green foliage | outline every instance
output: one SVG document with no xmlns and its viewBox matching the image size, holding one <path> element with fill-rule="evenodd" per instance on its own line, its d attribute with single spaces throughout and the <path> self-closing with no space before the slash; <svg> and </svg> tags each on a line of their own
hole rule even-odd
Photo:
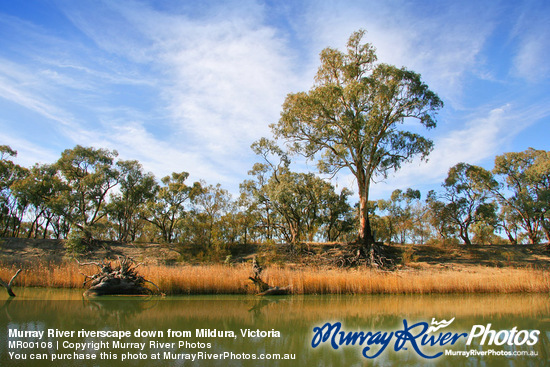
<svg viewBox="0 0 550 367">
<path fill-rule="evenodd" d="M 251 145 L 252 150 L 263 159 L 264 163 L 255 163 L 252 168 L 248 173 L 254 179 L 246 180 L 240 185 L 241 196 L 240 200 L 243 205 L 247 207 L 248 214 L 254 218 L 257 223 L 253 234 L 264 239 L 269 241 L 277 236 L 277 213 L 271 200 L 268 193 L 268 186 L 273 177 L 275 181 L 282 170 L 287 170 L 290 163 L 287 155 L 273 142 L 267 139 L 263 138 Z"/>
<path fill-rule="evenodd" d="M 409 188 L 404 192 L 401 190 L 394 190 L 389 200 L 379 200 L 376 205 L 376 209 L 387 215 L 377 220 L 377 238 L 385 240 L 389 242 L 398 242 L 402 244 L 409 240 L 416 234 L 415 229 L 422 225 L 422 219 L 423 211 L 419 209 L 419 205 L 421 196 L 420 191 Z"/>
<path fill-rule="evenodd" d="M 538 243 L 541 229 L 545 233 L 547 241 L 550 243 L 550 152 L 531 148 L 521 152 L 510 152 L 496 157 L 493 172 L 496 176 L 496 180 L 491 181 L 490 189 L 505 209 L 506 214 L 513 212 L 517 222 L 525 231 L 530 243 Z"/>
<path fill-rule="evenodd" d="M 29 170 L 29 174 L 25 177 L 18 180 L 11 185 L 12 194 L 19 202 L 24 203 L 35 210 L 27 210 L 27 218 L 29 218 L 30 224 L 28 231 L 27 236 L 37 238 L 40 234 L 45 238 L 48 234 L 46 226 L 42 233 L 39 233 L 39 228 L 42 223 L 52 223 L 58 217 L 64 213 L 65 204 L 63 201 L 63 194 L 67 189 L 67 187 L 56 174 L 56 168 L 52 165 L 43 165 L 37 164 Z"/>
<path fill-rule="evenodd" d="M 353 229 L 360 220 L 348 202 L 351 192 L 345 188 L 339 192 L 327 181 L 311 173 L 292 172 L 288 155 L 272 141 L 262 139 L 252 146 L 264 162 L 255 164 L 250 172 L 251 178 L 241 183 L 241 196 L 236 200 L 219 185 L 209 185 L 202 181 L 187 185 L 188 172 L 180 172 L 164 177 L 160 183 L 136 161 L 114 161 L 117 153 L 101 149 L 77 147 L 64 151 L 57 163 L 50 165 L 38 164 L 28 169 L 17 165 L 11 159 L 17 152 L 6 146 L 0 146 L 0 236 L 14 236 L 67 238 L 67 251 L 77 254 L 87 252 L 95 241 L 105 239 L 177 242 L 188 252 L 201 255 L 202 261 L 223 261 L 242 244 L 259 245 L 261 253 L 273 262 L 294 261 L 288 249 L 296 256 L 305 241 L 350 241 Z M 490 244 L 505 242 L 495 231 L 504 232 L 510 243 L 537 242 L 549 237 L 550 158 L 548 151 L 529 149 L 523 152 L 509 153 L 496 157 L 493 173 L 473 165 L 461 163 L 451 168 L 440 192 L 429 192 L 424 203 L 418 190 L 395 190 L 388 200 L 369 201 L 366 206 L 377 239 L 390 242 L 413 243 L 438 243 L 444 246 L 455 245 L 460 238 L 464 243 Z"/>
<path fill-rule="evenodd" d="M 349 169 L 357 180 L 360 203 L 359 237 L 368 242 L 374 242 L 370 228 L 368 203 L 370 184 L 375 177 L 386 178 L 389 172 L 396 170 L 417 155 L 424 159 L 432 149 L 433 142 L 413 132 L 399 129 L 405 120 L 417 119 L 426 128 L 436 127 L 435 114 L 443 105 L 439 97 L 422 82 L 419 75 L 406 69 L 384 64 L 376 64 L 375 48 L 368 43 L 361 44 L 364 30 L 352 34 L 348 42 L 346 53 L 330 48 L 321 51 L 321 65 L 318 70 L 315 85 L 310 91 L 289 94 L 284 103 L 280 121 L 271 126 L 276 137 L 282 137 L 292 144 L 293 149 L 311 159 L 317 159 L 319 170 L 324 173 L 334 174 L 343 168 Z"/>
<path fill-rule="evenodd" d="M 149 200 L 144 218 L 159 230 L 163 241 L 169 243 L 174 240 L 176 230 L 178 229 L 186 215 L 186 208 L 185 204 L 192 201 L 202 191 L 202 187 L 200 183 L 196 182 L 189 186 L 184 183 L 190 175 L 186 172 L 174 173 L 170 176 L 166 176 L 161 179 L 163 186 L 155 188 L 156 195 L 154 200 Z"/>
<path fill-rule="evenodd" d="M 154 198 L 158 189 L 158 186 L 152 173 L 144 173 L 142 165 L 136 161 L 119 161 L 116 165 L 120 173 L 119 186 L 119 192 L 110 195 L 110 200 L 105 209 L 111 223 L 116 226 L 116 236 L 118 240 L 124 242 L 128 240 L 134 241 L 144 224 L 141 219 L 145 214 L 147 202 Z"/>
<path fill-rule="evenodd" d="M 27 177 L 29 170 L 18 165 L 7 158 L 16 156 L 18 152 L 3 144 L 0 148 L 0 236 L 11 236 L 15 237 L 19 235 L 23 223 L 24 215 L 29 203 L 23 200 L 19 200 L 13 194 L 13 185 Z"/>
<path fill-rule="evenodd" d="M 231 196 L 228 191 L 222 188 L 219 183 L 215 186 L 203 184 L 203 190 L 196 197 L 195 203 L 202 215 L 202 221 L 204 232 L 204 244 L 209 248 L 213 247 L 220 248 L 224 242 L 224 231 L 225 223 L 222 222 L 222 218 L 230 219 L 229 213 L 232 208 Z"/>
<path fill-rule="evenodd" d="M 496 205 L 490 201 L 490 194 L 486 187 L 486 183 L 491 179 L 491 173 L 480 167 L 463 163 L 459 163 L 451 168 L 443 185 L 444 191 L 441 197 L 446 200 L 446 204 L 439 209 L 439 214 L 442 218 L 450 223 L 458 232 L 459 236 L 467 245 L 471 245 L 470 233 L 472 225 L 482 223 L 489 226 L 494 226 L 496 223 Z"/>
<path fill-rule="evenodd" d="M 119 154 L 115 151 L 78 146 L 74 148 L 65 150 L 55 165 L 67 186 L 67 190 L 63 192 L 65 204 L 63 215 L 68 218 L 69 222 L 81 230 L 87 232 L 86 236 L 90 237 L 94 226 L 106 213 L 104 209 L 109 191 L 119 183 L 120 172 L 113 167 L 114 158 Z"/>
<path fill-rule="evenodd" d="M 432 237 L 426 241 L 426 245 L 435 246 L 439 246 L 445 248 L 455 247 L 459 245 L 460 243 L 459 239 L 458 239 L 454 237 Z"/>
<path fill-rule="evenodd" d="M 252 145 L 253 150 L 264 159 L 265 164 L 257 163 L 250 172 L 257 179 L 245 181 L 241 187 L 241 193 L 252 197 L 248 204 L 263 225 L 266 240 L 270 240 L 277 236 L 283 238 L 285 242 L 295 245 L 303 241 L 312 241 L 323 238 L 329 241 L 334 241 L 350 230 L 353 220 L 352 210 L 346 199 L 352 194 L 349 190 L 345 189 L 339 194 L 335 193 L 335 188 L 328 182 L 316 176 L 312 173 L 298 173 L 290 171 L 289 167 L 290 161 L 280 148 L 273 142 L 266 139 L 262 139 Z"/>
</svg>

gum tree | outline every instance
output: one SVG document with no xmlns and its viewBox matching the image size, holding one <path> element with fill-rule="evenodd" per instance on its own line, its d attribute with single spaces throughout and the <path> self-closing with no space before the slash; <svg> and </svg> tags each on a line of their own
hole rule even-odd
<svg viewBox="0 0 550 367">
<path fill-rule="evenodd" d="M 404 244 L 418 223 L 415 223 L 415 203 L 417 204 L 421 197 L 421 191 L 408 188 L 405 192 L 399 189 L 393 191 L 389 200 L 379 200 L 377 204 L 377 209 L 387 213 L 387 231 L 390 242 L 394 238 L 399 243 Z"/>
<path fill-rule="evenodd" d="M 262 158 L 262 163 L 255 163 L 248 174 L 254 178 L 245 181 L 240 185 L 241 197 L 246 197 L 248 202 L 247 205 L 250 213 L 257 217 L 258 226 L 266 240 L 272 240 L 275 235 L 276 220 L 275 219 L 276 214 L 274 204 L 271 200 L 268 194 L 267 189 L 270 180 L 277 180 L 282 171 L 287 171 L 290 164 L 290 160 L 283 150 L 274 142 L 265 138 L 263 138 L 253 143 L 251 147 L 255 154 Z"/>
<path fill-rule="evenodd" d="M 145 219 L 159 229 L 163 240 L 168 243 L 172 242 L 174 238 L 176 228 L 181 222 L 187 212 L 185 205 L 193 200 L 202 190 L 200 183 L 196 182 L 189 186 L 185 183 L 190 174 L 186 172 L 173 172 L 171 175 L 163 177 L 161 180 L 163 186 L 154 188 L 156 197 L 148 202 Z"/>
<path fill-rule="evenodd" d="M 471 245 L 470 233 L 472 228 L 475 224 L 485 223 L 492 227 L 496 225 L 496 205 L 490 201 L 490 193 L 486 185 L 491 179 L 491 173 L 482 168 L 477 166 L 464 163 L 459 163 L 449 169 L 448 175 L 443 184 L 444 190 L 442 197 L 445 201 L 444 211 L 439 214 L 458 231 L 459 237 L 463 240 L 466 245 Z"/>
<path fill-rule="evenodd" d="M 515 152 L 505 153 L 495 158 L 495 165 L 493 170 L 498 184 L 493 183 L 491 189 L 496 198 L 507 211 L 513 213 L 517 223 L 525 230 L 531 244 L 539 242 L 540 228 L 550 242 L 550 216 L 549 212 L 550 202 L 550 152 L 531 148 L 522 152 Z"/>
<path fill-rule="evenodd" d="M 266 229 L 266 239 L 272 239 L 274 235 L 282 238 L 293 245 L 305 240 L 312 241 L 323 236 L 329 241 L 335 240 L 348 231 L 353 218 L 347 199 L 351 192 L 345 188 L 339 195 L 331 184 L 311 173 L 299 173 L 293 172 L 289 169 L 290 161 L 287 155 L 275 142 L 268 139 L 262 138 L 251 146 L 254 152 L 261 157 L 264 162 L 254 164 L 253 169 L 248 173 L 256 178 L 245 181 L 241 186 L 242 193 L 251 196 L 249 207 L 258 213 L 260 225 Z"/>
<path fill-rule="evenodd" d="M 128 240 L 134 241 L 137 235 L 147 202 L 155 197 L 158 186 L 152 173 L 144 173 L 142 165 L 138 161 L 132 160 L 127 161 L 119 161 L 116 165 L 120 173 L 120 183 L 119 192 L 111 194 L 109 203 L 106 209 L 109 216 L 109 220 L 116 229 L 117 235 L 117 239 L 124 242 Z"/>
<path fill-rule="evenodd" d="M 39 230 L 42 229 L 42 238 L 48 237 L 48 228 L 53 221 L 57 213 L 57 204 L 61 198 L 62 194 L 67 188 L 56 174 L 56 167 L 53 165 L 45 165 L 37 164 L 30 168 L 27 176 L 15 182 L 11 187 L 13 194 L 19 202 L 23 202 L 29 204 L 25 215 L 30 221 L 30 227 L 26 236 L 37 238 L 39 235 Z"/>
<path fill-rule="evenodd" d="M 346 53 L 328 47 L 319 54 L 321 63 L 315 78 L 315 84 L 309 91 L 289 94 L 284 102 L 280 120 L 271 126 L 275 136 L 287 140 L 294 150 L 317 162 L 320 172 L 334 175 L 343 168 L 349 170 L 356 177 L 359 199 L 359 220 L 358 237 L 365 250 L 370 250 L 375 241 L 369 216 L 369 194 L 372 182 L 376 179 L 384 179 L 391 172 L 399 169 L 402 164 L 418 156 L 424 160 L 433 148 L 432 141 L 416 133 L 403 129 L 403 122 L 415 119 L 427 129 L 436 127 L 435 113 L 444 105 L 438 96 L 421 80 L 420 75 L 407 69 L 385 64 L 377 64 L 375 50 L 371 44 L 362 42 L 365 31 L 359 31 L 352 34 L 348 41 Z"/>
<path fill-rule="evenodd" d="M 345 224 L 341 222 L 346 219 L 345 207 L 346 192 L 341 196 L 336 193 L 333 186 L 329 183 L 311 173 L 298 173 L 285 169 L 279 175 L 271 177 L 267 186 L 266 191 L 275 211 L 279 217 L 279 226 L 285 240 L 294 245 L 304 240 L 313 241 L 315 237 L 321 235 L 321 230 L 328 226 L 327 235 L 335 235 Z"/>
<path fill-rule="evenodd" d="M 20 200 L 13 194 L 13 185 L 22 180 L 28 176 L 28 170 L 18 165 L 8 158 L 17 156 L 17 152 L 7 145 L 0 145 L 0 236 L 18 236 L 21 226 L 26 208 L 29 204 Z"/>
<path fill-rule="evenodd" d="M 55 164 L 62 180 L 68 188 L 64 193 L 66 201 L 65 216 L 69 218 L 70 223 L 77 227 L 83 234 L 86 241 L 92 240 L 92 230 L 95 226 L 106 214 L 104 208 L 108 198 L 109 191 L 118 184 L 120 176 L 119 172 L 114 166 L 114 159 L 118 156 L 117 152 L 104 149 L 96 149 L 92 147 L 83 147 L 78 145 L 74 148 L 63 151 L 61 157 Z"/>
</svg>

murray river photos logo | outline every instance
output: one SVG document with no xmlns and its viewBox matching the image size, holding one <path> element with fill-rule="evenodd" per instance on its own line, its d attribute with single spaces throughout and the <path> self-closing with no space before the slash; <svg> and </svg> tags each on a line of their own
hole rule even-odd
<svg viewBox="0 0 550 367">
<path fill-rule="evenodd" d="M 532 346 L 538 342 L 540 330 L 518 330 L 516 326 L 509 330 L 493 330 L 490 323 L 485 325 L 474 325 L 469 333 L 463 332 L 459 333 L 442 330 L 450 326 L 454 319 L 437 321 L 433 318 L 431 324 L 424 322 L 419 322 L 412 324 L 403 318 L 403 328 L 395 331 L 343 331 L 341 322 L 328 323 L 313 328 L 313 337 L 311 343 L 312 349 L 326 343 L 335 350 L 347 346 L 353 346 L 362 348 L 361 353 L 365 358 L 372 359 L 381 355 L 388 347 L 396 352 L 403 350 L 413 351 L 421 357 L 428 359 L 433 359 L 442 356 L 445 352 L 439 347 L 451 346 L 462 340 L 468 346 L 474 343 L 483 346 L 500 346 L 504 345 L 515 346 L 527 345 Z"/>
</svg>

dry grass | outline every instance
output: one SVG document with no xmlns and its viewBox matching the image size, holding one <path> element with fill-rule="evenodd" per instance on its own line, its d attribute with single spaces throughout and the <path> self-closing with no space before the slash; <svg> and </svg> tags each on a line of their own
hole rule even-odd
<svg viewBox="0 0 550 367">
<path fill-rule="evenodd" d="M 272 283 L 286 282 L 292 284 L 294 289 L 297 293 L 310 294 L 406 294 L 459 293 L 491 293 L 544 292 L 550 291 L 550 277 L 547 272 L 528 269 L 520 269 L 510 268 L 500 269 L 477 266 L 471 267 L 468 271 L 448 270 L 424 270 L 412 272 L 408 271 L 394 272 L 380 272 L 372 270 L 355 271 L 329 270 L 322 272 L 302 271 L 288 272 L 283 270 L 274 272 Z"/>
<path fill-rule="evenodd" d="M 469 266 L 460 268 L 446 269 L 401 270 L 394 272 L 383 272 L 367 269 L 356 270 L 326 269 L 319 270 L 308 268 L 268 267 L 263 274 L 264 279 L 268 284 L 282 286 L 291 285 L 294 294 L 435 294 L 458 293 L 550 293 L 550 276 L 547 271 L 528 268 L 497 268 L 478 266 Z M 182 294 L 254 294 L 256 290 L 248 279 L 251 269 L 249 263 L 236 266 L 214 265 L 192 266 L 188 265 L 174 266 L 152 265 L 138 267 L 138 273 L 158 285 L 164 293 L 169 295 Z M 94 266 L 81 267 L 74 263 L 67 263 L 60 265 L 40 264 L 27 269 L 16 279 L 14 287 L 82 288 L 84 276 L 80 273 L 93 274 L 96 270 Z M 14 266 L 0 266 L 0 278 L 8 281 L 18 268 Z"/>
</svg>

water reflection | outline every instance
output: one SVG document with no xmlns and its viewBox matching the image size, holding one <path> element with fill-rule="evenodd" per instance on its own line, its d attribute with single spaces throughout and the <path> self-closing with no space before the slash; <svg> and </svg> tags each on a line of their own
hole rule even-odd
<svg viewBox="0 0 550 367">
<path fill-rule="evenodd" d="M 541 330 L 540 342 L 530 349 L 538 353 L 538 357 L 441 357 L 431 364 L 445 366 L 456 366 L 548 365 L 550 345 L 547 332 L 550 328 L 550 306 L 547 295 L 532 294 L 399 296 L 297 296 L 262 298 L 251 296 L 194 296 L 161 298 L 119 297 L 83 299 L 80 291 L 60 290 L 20 289 L 16 298 L 0 297 L 0 365 L 31 365 L 31 360 L 16 361 L 9 358 L 8 351 L 8 329 L 29 330 L 127 330 L 164 331 L 164 336 L 153 339 L 165 343 L 180 341 L 166 336 L 166 330 L 192 331 L 193 336 L 182 341 L 211 343 L 211 348 L 206 350 L 188 347 L 160 348 L 149 345 L 149 337 L 133 337 L 128 341 L 147 344 L 143 352 L 149 355 L 162 352 L 191 353 L 202 350 L 211 353 L 287 353 L 297 355 L 294 361 L 270 361 L 266 363 L 241 360 L 203 361 L 196 365 L 305 366 L 349 366 L 426 365 L 426 361 L 409 351 L 385 352 L 373 361 L 361 357 L 361 347 L 348 346 L 335 351 L 325 345 L 314 350 L 310 346 L 313 328 L 329 321 L 341 321 L 347 331 L 367 330 L 396 330 L 403 327 L 403 318 L 413 322 L 456 318 L 449 330 L 468 333 L 474 324 L 492 324 L 492 330 L 529 329 Z M 164 365 L 194 365 L 191 361 L 175 360 L 102 361 L 98 362 L 63 361 L 63 365 Z M 238 338 L 195 338 L 195 329 L 233 330 Z M 279 330 L 281 338 L 241 338 L 241 329 Z M 67 339 L 73 342 L 86 342 L 92 339 L 78 336 Z M 462 343 L 451 347 L 456 350 L 471 349 Z M 39 362 L 33 361 L 32 365 L 57 365 L 51 362 Z M 45 342 L 54 342 L 60 338 L 45 337 Z M 72 353 L 71 349 L 59 349 L 58 353 Z M 512 350 L 512 345 L 493 348 Z M 488 348 L 477 346 L 480 351 Z M 56 353 L 55 348 L 46 352 Z M 45 352 L 39 348 L 35 352 Z M 116 350 L 121 353 L 127 350 Z"/>
</svg>

